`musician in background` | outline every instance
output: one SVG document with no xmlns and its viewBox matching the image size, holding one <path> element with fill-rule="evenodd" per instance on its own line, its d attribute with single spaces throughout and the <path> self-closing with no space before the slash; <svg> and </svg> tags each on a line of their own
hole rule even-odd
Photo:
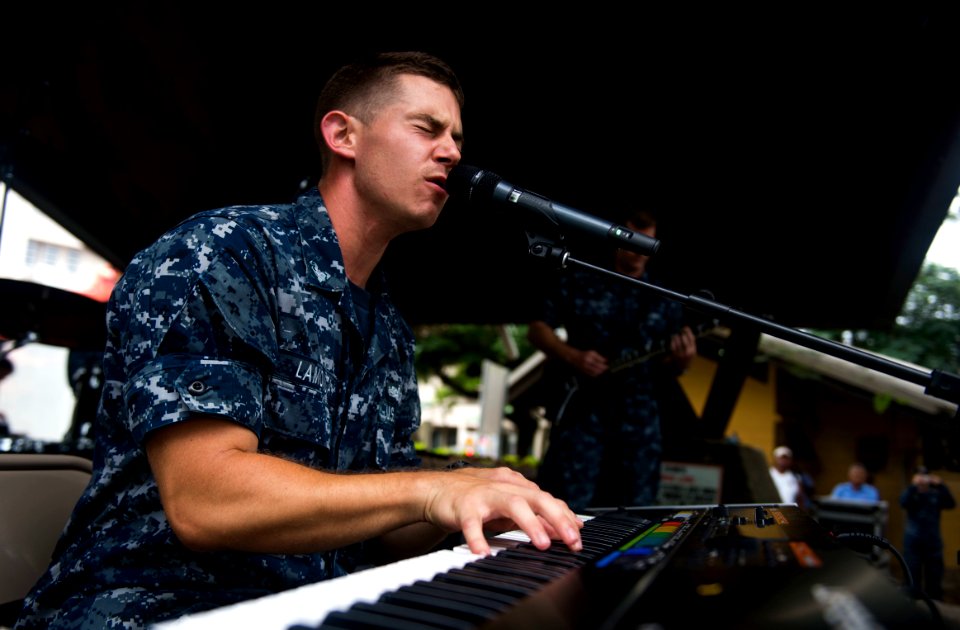
<svg viewBox="0 0 960 630">
<path fill-rule="evenodd" d="M 413 333 L 392 302 L 378 263 L 394 236 L 433 225 L 446 201 L 445 178 L 461 158 L 463 93 L 454 72 L 441 60 L 416 52 L 371 57 L 335 73 L 320 95 L 315 126 L 324 170 L 318 185 L 288 204 L 226 208 L 190 217 L 134 258 L 111 296 L 93 476 L 56 549 L 50 569 L 29 594 L 17 629 L 135 628 L 338 576 L 379 560 L 390 561 L 430 550 L 452 532 L 461 531 L 472 552 L 489 553 L 484 531 L 523 529 L 538 548 L 546 549 L 554 538 L 579 551 L 581 520 L 565 504 L 507 468 L 462 468 L 448 471 L 418 470 L 412 437 L 420 422 Z"/>
<path fill-rule="evenodd" d="M 539 319 L 529 322 L 528 337 L 550 360 L 549 372 L 566 371 L 562 384 L 554 387 L 561 399 L 547 408 L 552 411 L 550 442 L 537 475 L 537 483 L 579 512 L 590 506 L 654 505 L 659 491 L 662 442 L 659 410 L 655 394 L 655 377 L 659 370 L 675 380 L 688 366 L 696 353 L 696 338 L 690 326 L 683 324 L 683 304 L 664 298 L 629 281 L 593 271 L 576 268 L 561 270 L 556 288 L 544 298 Z M 649 256 L 617 248 L 608 267 L 617 273 L 653 283 L 647 268 Z M 635 231 L 656 238 L 656 220 L 649 211 L 636 211 L 623 218 L 621 224 Z M 562 328 L 567 332 L 565 340 L 556 332 Z"/>
</svg>

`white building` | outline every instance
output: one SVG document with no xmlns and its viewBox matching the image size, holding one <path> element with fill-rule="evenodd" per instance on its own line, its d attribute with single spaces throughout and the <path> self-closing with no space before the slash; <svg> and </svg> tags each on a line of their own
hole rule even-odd
<svg viewBox="0 0 960 630">
<path fill-rule="evenodd" d="M 0 277 L 52 287 L 81 294 L 101 302 L 106 300 L 120 273 L 71 233 L 37 209 L 14 190 L 0 183 L 0 228 Z M 75 401 L 67 376 L 67 348 L 35 343 L 28 343 L 10 351 L 8 356 L 16 371 L 0 384 L 0 410 L 5 416 L 11 432 L 42 441 L 60 442 L 70 425 Z M 2 351 L 8 351 L 17 341 L 0 337 Z M 12 310 L 27 308 L 24 304 L 4 303 L 3 308 Z"/>
</svg>

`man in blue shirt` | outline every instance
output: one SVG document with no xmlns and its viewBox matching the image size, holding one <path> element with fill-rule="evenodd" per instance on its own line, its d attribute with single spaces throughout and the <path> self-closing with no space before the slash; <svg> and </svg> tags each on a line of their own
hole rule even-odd
<svg viewBox="0 0 960 630">
<path fill-rule="evenodd" d="M 831 497 L 835 499 L 855 500 L 876 502 L 880 501 L 880 497 L 878 489 L 867 482 L 868 472 L 866 468 L 862 463 L 854 462 L 848 469 L 848 481 L 837 484 L 832 490 Z"/>
<path fill-rule="evenodd" d="M 48 570 L 28 597 L 17 628 L 143 628 L 152 623 L 337 576 L 376 560 L 401 558 L 426 551 L 457 530 L 476 554 L 490 551 L 483 530 L 523 529 L 540 549 L 554 538 L 579 551 L 581 520 L 564 504 L 509 468 L 419 471 L 411 437 L 420 424 L 412 332 L 393 304 L 378 264 L 392 238 L 433 225 L 446 201 L 445 177 L 461 158 L 463 93 L 453 71 L 441 60 L 418 52 L 376 55 L 337 71 L 320 95 L 315 126 L 324 170 L 317 187 L 290 204 L 225 208 L 191 216 L 133 259 L 114 291 L 108 309 L 104 377 L 92 481 L 74 511 Z"/>
</svg>

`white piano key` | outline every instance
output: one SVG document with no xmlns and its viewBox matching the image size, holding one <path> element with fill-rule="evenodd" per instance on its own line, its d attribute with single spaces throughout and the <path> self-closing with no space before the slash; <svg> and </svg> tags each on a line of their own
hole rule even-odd
<svg viewBox="0 0 960 630">
<path fill-rule="evenodd" d="M 292 625 L 301 624 L 309 627 L 319 625 L 332 611 L 345 611 L 358 602 L 375 602 L 382 594 L 421 580 L 430 580 L 438 574 L 463 566 L 482 557 L 471 552 L 464 543 L 451 549 L 446 549 L 274 594 L 207 611 L 193 614 L 151 626 L 152 630 L 207 630 L 225 628 L 233 630 L 287 630 Z M 489 541 L 492 556 L 506 548 L 531 541 L 521 530 L 513 530 L 491 537 Z M 594 517 L 581 515 L 581 519 L 588 520 Z"/>
<path fill-rule="evenodd" d="M 463 566 L 482 557 L 460 549 L 449 549 L 439 551 L 282 592 L 224 607 L 194 614 L 151 626 L 156 630 L 204 630 L 226 628 L 233 630 L 285 630 L 294 624 L 317 626 L 331 611 L 346 610 L 356 602 L 374 602 L 384 593 L 419 580 L 429 580 L 439 573 Z"/>
</svg>

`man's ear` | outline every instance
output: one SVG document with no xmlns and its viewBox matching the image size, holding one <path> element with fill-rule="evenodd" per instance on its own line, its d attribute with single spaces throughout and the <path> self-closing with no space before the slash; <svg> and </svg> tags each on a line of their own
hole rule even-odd
<svg viewBox="0 0 960 630">
<path fill-rule="evenodd" d="M 320 131 L 327 145 L 334 154 L 351 159 L 355 156 L 354 152 L 356 140 L 356 119 L 340 110 L 332 110 L 323 117 L 320 123 Z"/>
</svg>

